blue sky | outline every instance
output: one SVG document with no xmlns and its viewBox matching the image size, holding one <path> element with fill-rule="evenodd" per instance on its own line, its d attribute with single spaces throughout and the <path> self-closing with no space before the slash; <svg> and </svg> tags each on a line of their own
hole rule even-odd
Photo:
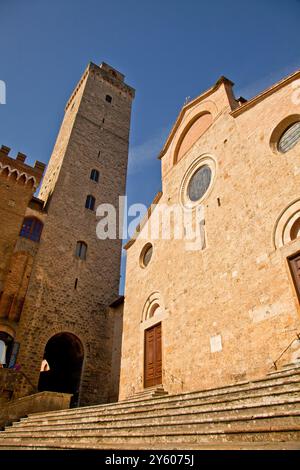
<svg viewBox="0 0 300 470">
<path fill-rule="evenodd" d="M 130 140 L 130 157 L 127 190 L 129 201 L 149 204 L 160 187 L 160 164 L 156 157 L 186 98 L 193 98 L 214 84 L 221 74 L 235 82 L 235 94 L 248 98 L 300 67 L 300 0 L 294 0 L 210 0 L 146 0 L 0 0 L 1 35 L 0 48 L 0 79 L 7 83 L 7 105 L 0 105 L 0 143 L 12 148 L 12 156 L 20 151 L 28 155 L 28 163 L 38 160 L 48 162 L 62 118 L 65 103 L 88 62 L 107 62 L 125 74 L 127 83 L 136 88 Z"/>
</svg>

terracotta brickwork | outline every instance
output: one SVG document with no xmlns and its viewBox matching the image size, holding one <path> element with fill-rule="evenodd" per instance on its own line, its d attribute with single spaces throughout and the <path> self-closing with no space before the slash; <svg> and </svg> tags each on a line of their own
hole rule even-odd
<svg viewBox="0 0 300 470">
<path fill-rule="evenodd" d="M 25 251 L 21 251 L 18 247 L 18 243 L 20 231 L 29 204 L 34 192 L 39 184 L 42 177 L 45 166 L 42 162 L 36 162 L 34 167 L 31 167 L 25 163 L 26 156 L 20 152 L 15 159 L 9 156 L 10 148 L 3 146 L 0 150 L 0 264 L 0 314 L 1 330 L 7 332 L 13 336 L 15 332 L 15 325 L 19 318 L 23 304 L 28 284 L 33 259 L 31 255 Z"/>
<path fill-rule="evenodd" d="M 161 154 L 162 172 L 162 195 L 157 206 L 136 240 L 128 243 L 120 391 L 120 399 L 141 391 L 144 386 L 144 353 L 145 330 L 161 322 L 162 342 L 162 385 L 171 393 L 223 386 L 230 383 L 260 376 L 274 369 L 274 362 L 293 340 L 300 329 L 299 304 L 286 257 L 300 250 L 300 239 L 283 234 L 290 222 L 300 216 L 299 198 L 300 172 L 300 142 L 285 154 L 278 151 L 277 144 L 282 132 L 293 122 L 300 121 L 300 101 L 295 94 L 300 73 L 296 73 L 248 102 L 234 99 L 231 82 L 223 78 L 212 88 L 183 108 Z M 193 250 L 184 239 L 163 240 L 147 238 L 149 223 L 161 206 L 167 208 L 174 204 L 186 205 L 187 177 L 202 160 L 211 166 L 212 178 L 210 187 L 200 202 L 202 217 L 202 244 Z M 198 138 L 190 148 L 186 144 L 184 156 L 177 152 L 194 119 L 206 113 L 211 113 L 212 123 Z M 292 362 L 300 356 L 300 342 L 295 340 L 276 365 Z M 145 268 L 141 266 L 140 255 L 147 241 L 153 244 L 152 258 Z M 188 210 L 196 211 L 197 203 Z"/>
</svg>

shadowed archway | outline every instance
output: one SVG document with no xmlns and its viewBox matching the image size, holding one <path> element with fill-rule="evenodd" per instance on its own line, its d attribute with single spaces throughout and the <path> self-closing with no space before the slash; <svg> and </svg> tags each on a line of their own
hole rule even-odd
<svg viewBox="0 0 300 470">
<path fill-rule="evenodd" d="M 39 391 L 53 391 L 74 394 L 70 405 L 74 406 L 78 405 L 79 391 L 84 353 L 82 344 L 78 337 L 70 333 L 65 332 L 57 334 L 50 339 L 46 345 L 43 360 L 47 361 L 49 367 L 41 369 L 38 387 Z"/>
</svg>

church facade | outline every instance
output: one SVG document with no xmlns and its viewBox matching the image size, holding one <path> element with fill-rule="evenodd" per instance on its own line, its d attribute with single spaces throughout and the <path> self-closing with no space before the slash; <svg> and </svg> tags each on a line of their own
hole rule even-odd
<svg viewBox="0 0 300 470">
<path fill-rule="evenodd" d="M 282 365 L 299 360 L 300 356 L 300 192 L 300 71 L 277 83 L 249 101 L 234 96 L 232 82 L 223 77 L 211 88 L 183 107 L 160 155 L 162 172 L 162 188 L 134 236 L 127 244 L 127 264 L 121 362 L 120 399 L 124 399 L 145 389 L 161 385 L 171 394 L 218 387 L 260 377 Z M 164 236 L 153 230 L 153 226 L 161 228 L 162 220 L 171 218 L 174 229 L 175 210 L 194 216 L 183 228 L 183 235 Z M 186 235 L 192 227 L 191 233 L 200 235 L 194 239 Z"/>
</svg>

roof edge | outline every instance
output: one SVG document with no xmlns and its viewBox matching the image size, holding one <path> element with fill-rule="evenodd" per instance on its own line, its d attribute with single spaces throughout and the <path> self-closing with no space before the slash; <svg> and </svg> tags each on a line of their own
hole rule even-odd
<svg viewBox="0 0 300 470">
<path fill-rule="evenodd" d="M 213 86 L 186 104 L 182 107 L 176 120 L 167 138 L 164 146 L 157 158 L 160 159 L 164 156 L 182 120 L 184 114 L 186 110 L 187 110 L 193 106 L 197 103 L 200 102 L 208 96 L 217 90 L 222 84 L 226 84 L 233 88 L 234 82 L 222 75 L 215 83 Z"/>
<path fill-rule="evenodd" d="M 271 95 L 280 89 L 287 84 L 295 80 L 295 78 L 300 77 L 300 70 L 298 70 L 280 80 L 280 81 L 272 85 L 261 92 L 252 98 L 230 113 L 234 117 L 236 117 L 254 106 L 259 102 Z"/>
<path fill-rule="evenodd" d="M 152 207 L 153 205 L 158 203 L 158 202 L 161 198 L 163 194 L 160 190 L 155 196 L 150 206 L 148 207 L 147 212 L 135 229 L 135 232 L 133 236 L 123 247 L 126 251 L 132 246 L 138 237 L 139 234 L 142 229 L 145 225 L 146 221 L 148 221 L 152 213 Z"/>
</svg>

